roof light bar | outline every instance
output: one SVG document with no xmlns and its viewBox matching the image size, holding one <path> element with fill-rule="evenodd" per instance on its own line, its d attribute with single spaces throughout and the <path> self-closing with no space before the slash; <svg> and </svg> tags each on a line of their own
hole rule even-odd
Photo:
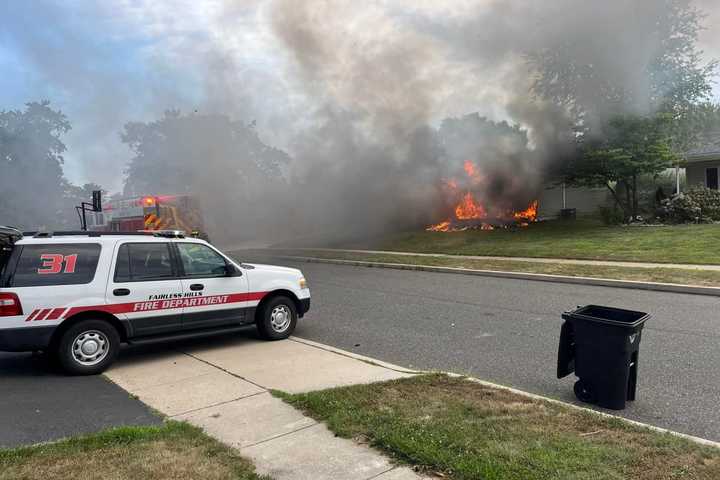
<svg viewBox="0 0 720 480">
<path fill-rule="evenodd" d="M 140 232 L 153 235 L 158 237 L 171 238 L 185 238 L 185 232 L 180 230 L 141 230 Z"/>
</svg>

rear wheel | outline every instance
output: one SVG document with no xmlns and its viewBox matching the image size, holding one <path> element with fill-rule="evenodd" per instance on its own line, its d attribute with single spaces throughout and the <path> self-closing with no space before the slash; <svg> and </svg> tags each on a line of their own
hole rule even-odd
<svg viewBox="0 0 720 480">
<path fill-rule="evenodd" d="M 596 403 L 596 396 L 591 386 L 586 382 L 580 379 L 574 384 L 574 392 L 577 398 L 581 401 L 587 403 Z"/>
<path fill-rule="evenodd" d="M 100 320 L 84 320 L 70 327 L 59 339 L 56 354 L 64 370 L 71 375 L 93 375 L 101 373 L 111 365 L 118 355 L 120 344 L 120 337 L 116 329 L 107 322 Z"/>
<path fill-rule="evenodd" d="M 294 331 L 297 321 L 297 310 L 294 302 L 288 298 L 283 296 L 279 296 L 272 299 L 265 304 L 257 320 L 257 327 L 261 337 L 267 340 L 278 340 L 288 338 Z"/>
</svg>

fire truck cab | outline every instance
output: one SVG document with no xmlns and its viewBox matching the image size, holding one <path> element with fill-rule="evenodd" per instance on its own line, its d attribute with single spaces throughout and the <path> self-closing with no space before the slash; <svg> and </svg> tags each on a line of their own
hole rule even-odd
<svg viewBox="0 0 720 480">
<path fill-rule="evenodd" d="M 88 221 L 88 230 L 100 232 L 118 232 L 176 230 L 182 231 L 187 235 L 207 239 L 199 203 L 197 199 L 191 195 L 146 195 L 142 196 L 112 200 L 104 204 L 101 212 L 89 214 Z"/>
</svg>

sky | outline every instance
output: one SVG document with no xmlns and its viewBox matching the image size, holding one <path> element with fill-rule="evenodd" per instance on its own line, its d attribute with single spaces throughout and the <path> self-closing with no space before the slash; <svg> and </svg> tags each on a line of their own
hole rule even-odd
<svg viewBox="0 0 720 480">
<path fill-rule="evenodd" d="M 248 122 L 256 121 L 262 139 L 283 149 L 292 141 L 287 132 L 304 127 L 302 123 L 312 121 L 309 112 L 318 107 L 306 85 L 299 87 L 285 38 L 279 38 L 271 25 L 271 0 L 118 0 L 98 2 L 93 0 L 7 0 L 0 3 L 0 110 L 21 108 L 25 102 L 47 99 L 70 118 L 73 128 L 64 140 L 67 146 L 65 173 L 74 183 L 96 182 L 113 192 L 121 190 L 125 165 L 132 155 L 119 139 L 124 123 L 131 121 L 147 121 L 160 117 L 165 109 L 179 108 L 183 111 L 223 112 Z M 364 33 L 368 38 L 383 34 L 387 17 L 420 13 L 458 19 L 491 0 L 368 0 L 370 7 L 356 12 L 360 21 L 374 20 L 378 30 Z M 443 97 L 443 107 L 433 110 L 434 117 L 478 111 L 499 120 L 506 114 L 476 96 L 472 100 L 448 91 Z M 699 6 L 709 12 L 700 42 L 706 59 L 720 58 L 720 36 L 711 27 L 720 24 L 720 11 L 717 0 L 697 0 Z M 458 92 L 478 87 L 457 83 Z M 715 97 L 720 100 L 720 86 L 715 85 Z M 454 64 L 443 64 L 444 71 L 450 72 Z M 478 80 L 477 75 L 457 77 Z M 485 95 L 496 93 L 488 86 Z M 345 39 L 337 37 L 339 49 Z M 353 30 L 352 19 L 346 27 Z"/>
</svg>

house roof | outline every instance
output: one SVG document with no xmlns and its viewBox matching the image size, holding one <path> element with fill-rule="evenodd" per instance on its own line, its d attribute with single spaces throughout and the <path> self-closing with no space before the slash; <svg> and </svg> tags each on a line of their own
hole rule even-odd
<svg viewBox="0 0 720 480">
<path fill-rule="evenodd" d="M 686 158 L 687 162 L 696 162 L 720 159 L 720 131 L 706 134 L 702 136 L 700 144 L 697 148 L 691 150 L 687 153 Z"/>
</svg>

